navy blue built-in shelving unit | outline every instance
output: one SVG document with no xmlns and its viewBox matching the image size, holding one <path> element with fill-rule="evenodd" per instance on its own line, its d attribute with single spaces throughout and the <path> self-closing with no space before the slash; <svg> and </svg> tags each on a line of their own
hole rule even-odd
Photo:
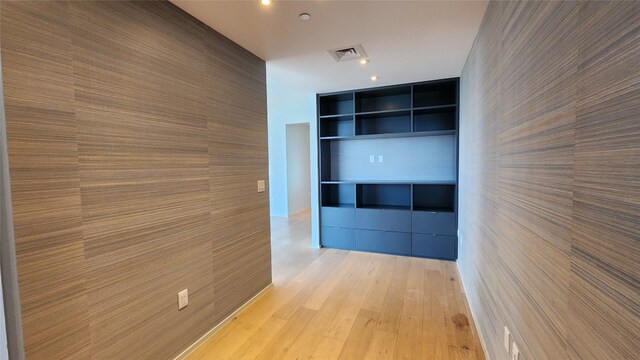
<svg viewBox="0 0 640 360">
<path fill-rule="evenodd" d="M 452 260 L 457 260 L 457 234 L 458 122 L 459 78 L 318 95 L 319 168 L 320 182 L 320 225 L 321 245 L 325 247 Z"/>
</svg>

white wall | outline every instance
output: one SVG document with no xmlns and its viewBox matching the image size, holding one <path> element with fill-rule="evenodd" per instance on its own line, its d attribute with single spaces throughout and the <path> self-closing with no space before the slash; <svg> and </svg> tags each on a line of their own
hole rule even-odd
<svg viewBox="0 0 640 360">
<path fill-rule="evenodd" d="M 310 139 L 310 173 L 312 246 L 319 247 L 318 208 L 318 198 L 317 135 L 316 98 L 314 93 L 305 92 L 290 88 L 279 81 L 270 76 L 269 65 L 267 63 L 267 96 L 268 118 L 269 174 L 271 216 L 289 216 L 288 201 L 286 158 L 286 124 L 303 123 L 309 123 L 310 129 L 309 135 Z"/>
<path fill-rule="evenodd" d="M 310 186 L 310 128 L 309 123 L 303 123 L 299 124 L 286 124 L 286 130 L 287 172 L 288 205 L 288 215 L 290 216 L 310 208 L 311 201 Z"/>
</svg>

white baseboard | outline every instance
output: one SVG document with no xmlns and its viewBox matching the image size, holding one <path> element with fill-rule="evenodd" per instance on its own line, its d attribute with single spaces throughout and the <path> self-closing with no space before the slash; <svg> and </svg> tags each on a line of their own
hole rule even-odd
<svg viewBox="0 0 640 360">
<path fill-rule="evenodd" d="M 273 287 L 273 282 L 259 292 L 236 310 L 221 322 L 211 329 L 205 334 L 186 349 L 184 351 L 174 358 L 174 360 L 183 360 L 193 351 L 210 337 L 227 324 L 237 317 L 237 315 L 254 302 L 268 290 Z"/>
<path fill-rule="evenodd" d="M 456 266 L 458 273 L 460 277 L 460 281 L 466 302 L 467 306 L 466 306 L 472 318 L 472 322 L 475 328 L 475 331 L 479 338 L 482 347 L 483 353 L 486 359 L 491 359 L 488 357 L 486 343 L 483 335 L 485 334 L 480 331 L 477 322 L 478 317 L 474 314 L 468 294 L 466 290 L 465 285 L 463 278 L 462 272 L 460 269 L 460 264 L 459 259 L 456 262 Z"/>
</svg>

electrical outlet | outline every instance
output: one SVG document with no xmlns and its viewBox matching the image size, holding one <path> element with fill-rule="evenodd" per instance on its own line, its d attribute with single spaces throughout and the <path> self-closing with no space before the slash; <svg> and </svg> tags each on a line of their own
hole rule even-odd
<svg viewBox="0 0 640 360">
<path fill-rule="evenodd" d="M 178 293 L 178 309 L 180 310 L 187 306 L 188 304 L 188 289 L 184 289 Z"/>
<path fill-rule="evenodd" d="M 520 360 L 520 353 L 518 348 L 515 342 L 512 343 L 511 354 L 511 360 Z"/>
<path fill-rule="evenodd" d="M 378 158 L 378 162 L 381 163 L 384 161 L 383 155 L 379 155 Z"/>
<path fill-rule="evenodd" d="M 511 341 L 510 337 L 511 337 L 509 329 L 505 326 L 504 329 L 504 336 L 503 341 L 504 347 L 508 354 L 509 352 L 510 354 L 511 345 Z"/>
<path fill-rule="evenodd" d="M 264 192 L 265 192 L 265 180 L 258 180 L 257 183 L 258 191 L 259 193 Z"/>
<path fill-rule="evenodd" d="M 374 163 L 375 161 L 375 157 L 374 155 L 370 155 L 369 160 L 370 163 Z"/>
</svg>

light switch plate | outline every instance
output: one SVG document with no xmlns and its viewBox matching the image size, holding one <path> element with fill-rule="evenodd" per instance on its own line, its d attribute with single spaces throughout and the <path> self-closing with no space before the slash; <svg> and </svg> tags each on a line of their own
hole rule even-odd
<svg viewBox="0 0 640 360">
<path fill-rule="evenodd" d="M 510 341 L 510 332 L 509 330 L 505 325 L 504 330 L 504 337 L 503 341 L 504 347 L 508 354 L 509 353 L 510 353 L 511 346 Z"/>
<path fill-rule="evenodd" d="M 381 163 L 385 160 L 384 159 L 383 155 L 379 155 L 378 158 L 378 162 Z"/>
<path fill-rule="evenodd" d="M 257 182 L 258 192 L 264 192 L 266 187 L 265 186 L 265 180 L 258 180 Z"/>
<path fill-rule="evenodd" d="M 369 160 L 370 163 L 374 163 L 375 161 L 375 157 L 374 155 L 370 155 Z"/>
<path fill-rule="evenodd" d="M 187 306 L 188 304 L 188 289 L 184 289 L 178 293 L 178 309 L 180 310 Z"/>
<path fill-rule="evenodd" d="M 518 348 L 515 342 L 512 343 L 511 354 L 511 360 L 520 360 L 520 353 Z"/>
</svg>

